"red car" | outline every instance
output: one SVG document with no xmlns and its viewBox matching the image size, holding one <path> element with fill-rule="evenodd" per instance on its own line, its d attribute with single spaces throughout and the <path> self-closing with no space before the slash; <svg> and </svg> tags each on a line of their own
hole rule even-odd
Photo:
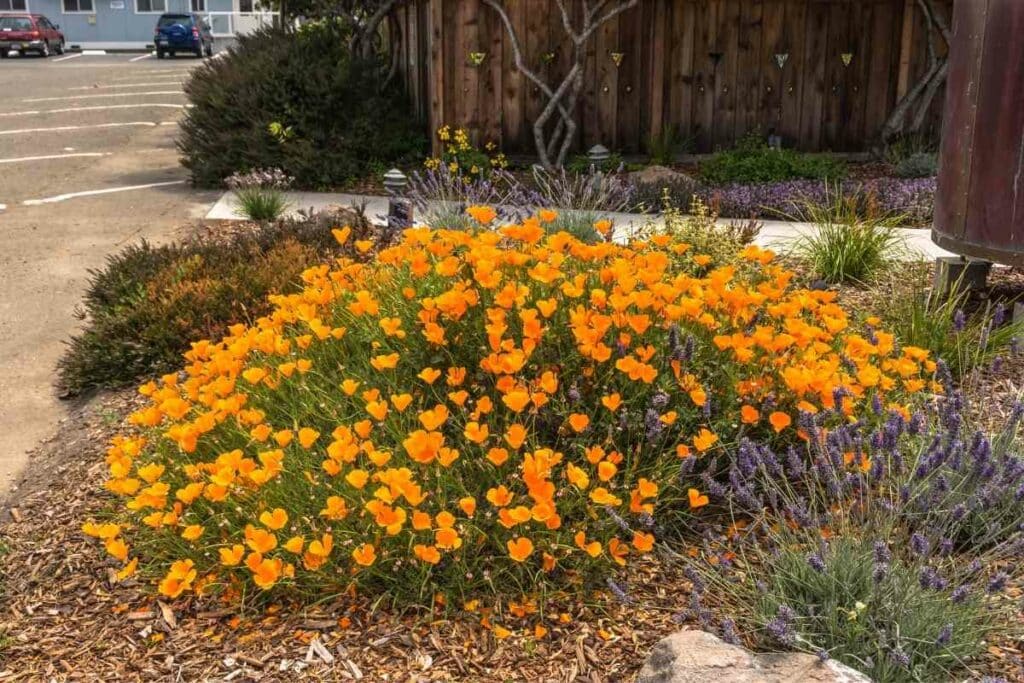
<svg viewBox="0 0 1024 683">
<path fill-rule="evenodd" d="M 63 54 L 65 50 L 65 38 L 58 27 L 41 14 L 0 14 L 0 58 L 7 58 L 9 51 L 17 51 L 23 55 L 31 51 L 46 57 L 53 53 Z"/>
</svg>

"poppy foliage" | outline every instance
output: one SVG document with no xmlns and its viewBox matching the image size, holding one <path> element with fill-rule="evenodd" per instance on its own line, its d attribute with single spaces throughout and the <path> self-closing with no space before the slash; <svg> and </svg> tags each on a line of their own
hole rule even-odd
<svg viewBox="0 0 1024 683">
<path fill-rule="evenodd" d="M 581 590 L 653 551 L 659 533 L 674 520 L 715 510 L 715 496 L 704 484 L 744 435 L 779 443 L 799 443 L 801 415 L 827 412 L 834 420 L 874 419 L 878 405 L 901 411 L 908 395 L 933 387 L 934 365 L 920 348 L 898 348 L 891 335 L 871 328 L 857 332 L 832 292 L 802 290 L 768 250 L 748 246 L 733 263 L 717 263 L 668 234 L 629 242 L 588 244 L 544 228 L 553 211 L 493 230 L 494 211 L 473 206 L 476 232 L 412 229 L 368 262 L 345 259 L 306 270 L 302 292 L 271 297 L 274 311 L 251 326 L 235 326 L 223 340 L 194 342 L 183 371 L 140 387 L 149 401 L 108 449 L 109 488 L 124 503 L 114 523 L 85 525 L 123 565 L 121 576 L 140 570 L 170 599 L 193 592 L 233 596 L 266 591 L 312 598 L 348 589 L 387 593 L 397 600 L 431 601 L 438 593 L 454 600 L 489 592 L 509 595 Z"/>
</svg>

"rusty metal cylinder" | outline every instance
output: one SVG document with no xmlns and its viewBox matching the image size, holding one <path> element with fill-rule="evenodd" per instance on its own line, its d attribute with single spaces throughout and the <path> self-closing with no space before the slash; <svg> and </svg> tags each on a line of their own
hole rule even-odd
<svg viewBox="0 0 1024 683">
<path fill-rule="evenodd" d="M 954 5 L 947 88 L 940 153 L 940 165 L 932 239 L 937 245 L 959 254 L 1024 267 L 1024 0 L 958 0 Z"/>
</svg>

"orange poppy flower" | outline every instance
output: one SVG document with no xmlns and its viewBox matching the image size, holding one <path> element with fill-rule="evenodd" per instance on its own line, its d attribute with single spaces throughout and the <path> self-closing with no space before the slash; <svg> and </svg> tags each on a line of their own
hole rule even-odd
<svg viewBox="0 0 1024 683">
<path fill-rule="evenodd" d="M 774 411 L 769 417 L 769 421 L 776 433 L 783 431 L 786 428 L 791 425 L 792 421 L 791 417 L 787 414 L 779 411 Z"/>
<path fill-rule="evenodd" d="M 534 549 L 534 545 L 530 539 L 523 537 L 518 537 L 514 539 L 507 541 L 506 545 L 510 556 L 515 562 L 523 562 L 531 555 Z"/>
<path fill-rule="evenodd" d="M 691 509 L 697 509 L 706 505 L 709 503 L 709 496 L 702 494 L 696 488 L 688 488 L 688 496 L 689 504 Z"/>
<path fill-rule="evenodd" d="M 375 561 L 377 557 L 375 549 L 373 545 L 365 542 L 363 545 L 359 546 L 352 551 L 351 556 L 357 564 L 367 567 L 372 565 Z"/>
</svg>

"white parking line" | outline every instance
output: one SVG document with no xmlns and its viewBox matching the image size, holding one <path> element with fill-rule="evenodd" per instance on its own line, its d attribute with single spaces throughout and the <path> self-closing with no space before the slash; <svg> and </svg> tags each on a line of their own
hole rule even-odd
<svg viewBox="0 0 1024 683">
<path fill-rule="evenodd" d="M 182 91 L 177 90 L 175 91 L 153 91 L 122 93 L 110 93 L 83 95 L 77 95 L 56 97 L 34 98 L 24 99 L 20 101 L 27 103 L 57 101 L 90 99 L 99 98 L 105 98 L 128 97 L 156 95 L 183 95 Z"/>
<path fill-rule="evenodd" d="M 24 200 L 22 203 L 29 206 L 60 202 L 79 197 L 90 196 L 157 187 L 185 184 L 186 180 L 177 180 L 146 184 L 102 189 L 63 194 L 39 199 Z"/>
<path fill-rule="evenodd" d="M 94 152 L 92 153 L 81 153 L 59 154 L 24 157 L 4 159 L 0 159 L 0 164 L 4 164 L 26 162 L 79 157 L 101 157 L 113 154 L 107 153 Z"/>
<path fill-rule="evenodd" d="M 4 204 L 0 203 L 0 211 L 6 210 L 6 204 Z"/>
<path fill-rule="evenodd" d="M 141 83 L 111 84 L 83 86 L 69 88 L 67 89 L 73 91 L 115 88 L 142 87 L 155 87 L 171 85 L 179 85 L 183 82 L 180 80 L 170 80 L 156 81 Z"/>
<path fill-rule="evenodd" d="M 52 62 L 60 62 L 81 57 L 82 56 L 81 52 L 76 54 L 72 54 L 63 56 L 52 60 Z"/>
<path fill-rule="evenodd" d="M 129 59 L 128 61 L 131 62 L 136 62 L 142 60 L 147 59 L 153 56 L 153 53 L 150 53 L 143 55 Z"/>
<path fill-rule="evenodd" d="M 82 50 L 80 54 L 87 56 L 103 56 L 108 53 L 104 50 Z"/>
<path fill-rule="evenodd" d="M 0 135 L 8 135 L 43 132 L 54 132 L 69 131 L 93 128 L 108 128 L 128 126 L 139 126 L 154 127 L 158 125 L 156 122 L 119 122 L 117 123 L 91 124 L 83 125 L 74 125 L 54 127 L 7 130 L 0 130 Z"/>
<path fill-rule="evenodd" d="M 89 111 L 98 111 L 116 109 L 138 108 L 149 107 L 181 109 L 192 107 L 189 105 L 173 104 L 163 103 L 146 103 L 142 104 L 131 104 L 109 105 L 86 107 L 68 108 L 49 110 L 41 110 L 10 112 L 6 112 L 0 113 L 0 117 L 6 117 L 30 115 L 37 115 Z"/>
<path fill-rule="evenodd" d="M 191 71 L 192 65 L 184 68 L 168 69 L 146 69 L 145 74 L 175 74 L 186 75 Z M 115 81 L 130 80 L 138 79 L 140 77 L 138 73 L 133 74 L 135 75 L 113 77 L 111 80 Z M 126 66 L 126 64 L 114 65 L 111 66 Z"/>
</svg>

